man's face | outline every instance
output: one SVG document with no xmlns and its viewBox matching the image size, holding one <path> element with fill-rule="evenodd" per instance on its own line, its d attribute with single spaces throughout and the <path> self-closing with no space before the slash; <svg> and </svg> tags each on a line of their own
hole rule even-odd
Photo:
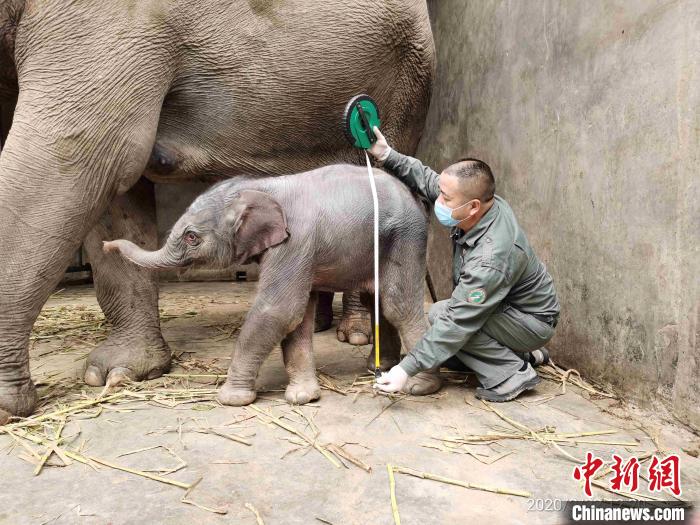
<svg viewBox="0 0 700 525">
<path fill-rule="evenodd" d="M 458 220 L 463 220 L 474 214 L 478 211 L 479 199 L 469 199 L 463 192 L 458 177 L 449 173 L 441 172 L 439 179 L 440 194 L 438 200 L 453 210 L 452 217 Z"/>
</svg>

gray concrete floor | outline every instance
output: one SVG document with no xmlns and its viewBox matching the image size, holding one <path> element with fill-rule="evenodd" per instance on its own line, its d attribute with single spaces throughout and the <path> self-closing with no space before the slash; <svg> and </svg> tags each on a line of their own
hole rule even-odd
<svg viewBox="0 0 700 525">
<path fill-rule="evenodd" d="M 488 445 L 471 445 L 467 450 L 493 458 L 505 452 L 513 452 L 488 466 L 472 456 L 420 446 L 440 443 L 431 437 L 457 433 L 486 434 L 509 426 L 494 413 L 486 410 L 474 396 L 474 380 L 458 385 L 456 380 L 435 397 L 402 399 L 394 403 L 383 396 L 373 396 L 368 386 L 346 396 L 324 389 L 321 400 L 302 409 L 318 426 L 317 443 L 351 443 L 345 449 L 372 467 L 371 474 L 354 466 L 336 468 L 315 449 L 297 449 L 288 432 L 252 417 L 234 426 L 229 423 L 253 415 L 249 409 L 218 406 L 208 401 L 169 409 L 140 402 L 104 408 L 98 417 L 88 418 L 83 414 L 70 418 L 63 435 L 81 432 L 76 443 L 84 440 L 83 453 L 136 469 L 166 469 L 178 462 L 161 448 L 119 457 L 125 452 L 164 444 L 188 464 L 168 477 L 187 483 L 203 478 L 190 497 L 198 504 L 227 510 L 223 516 L 180 502 L 185 490 L 109 468 L 94 469 L 76 462 L 66 467 L 54 456 L 38 476 L 32 475 L 35 467 L 7 435 L 0 435 L 0 522 L 16 524 L 105 523 L 257 523 L 246 502 L 257 508 L 265 524 L 382 524 L 392 523 L 387 463 L 470 482 L 532 492 L 532 498 L 583 499 L 582 487 L 571 477 L 575 464 L 553 448 L 530 441 L 511 439 Z M 638 443 L 636 447 L 588 444 L 565 448 L 569 454 L 582 459 L 588 450 L 609 461 L 613 452 L 627 457 L 656 449 L 650 435 L 657 433 L 659 445 L 681 456 L 683 500 L 700 500 L 700 461 L 683 450 L 697 451 L 699 438 L 660 412 L 644 411 L 625 402 L 603 399 L 593 400 L 575 386 L 546 402 L 547 396 L 561 392 L 560 384 L 544 380 L 537 390 L 515 402 L 496 405 L 505 415 L 538 430 L 548 425 L 562 432 L 616 429 L 617 433 L 588 439 Z M 205 374 L 226 369 L 235 332 L 255 295 L 253 283 L 171 283 L 161 286 L 161 307 L 169 317 L 162 329 L 178 360 L 172 373 Z M 396 494 L 402 523 L 560 523 L 558 513 L 531 511 L 528 498 L 476 491 L 396 473 Z M 82 340 L 48 338 L 35 341 L 31 352 L 33 374 L 47 403 L 96 396 L 101 390 L 79 384 L 85 354 L 94 344 L 87 335 Z M 314 336 L 317 366 L 345 388 L 365 372 L 365 360 L 369 347 L 353 347 L 337 342 L 334 329 Z M 255 405 L 290 417 L 284 421 L 313 436 L 311 428 L 282 399 L 286 378 L 279 350 L 274 351 L 263 366 L 257 387 L 263 391 Z M 46 307 L 94 311 L 97 306 L 91 286 L 70 287 L 52 297 Z M 251 447 L 212 434 L 167 432 L 182 424 L 183 428 L 210 427 L 249 436 Z M 67 390 L 61 393 L 50 387 L 62 378 Z M 596 499 L 619 497 L 594 488 Z"/>
</svg>

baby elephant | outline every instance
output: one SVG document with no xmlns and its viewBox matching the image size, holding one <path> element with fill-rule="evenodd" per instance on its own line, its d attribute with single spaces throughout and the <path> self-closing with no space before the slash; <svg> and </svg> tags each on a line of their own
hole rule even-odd
<svg viewBox="0 0 700 525">
<path fill-rule="evenodd" d="M 126 240 L 115 240 L 104 243 L 104 251 L 118 251 L 135 264 L 148 268 L 171 268 L 203 263 L 224 267 L 256 261 L 260 264 L 258 293 L 235 343 L 227 379 L 217 395 L 221 403 L 236 406 L 250 404 L 256 397 L 255 382 L 260 365 L 275 346 L 281 344 L 285 366 L 290 378 L 285 397 L 291 404 L 304 404 L 321 396 L 311 349 L 317 291 L 361 291 L 366 301 L 373 290 L 373 206 L 366 168 L 349 165 L 332 165 L 297 175 L 252 179 L 231 179 L 218 184 L 197 198 L 174 226 L 165 244 L 160 250 L 149 252 Z M 427 218 L 423 207 L 401 182 L 382 171 L 375 169 L 380 215 L 380 270 L 381 328 L 385 333 L 397 330 L 405 347 L 411 349 L 424 333 L 423 286 L 427 232 Z M 382 369 L 398 362 L 400 345 L 395 345 L 394 355 L 382 355 Z"/>
</svg>

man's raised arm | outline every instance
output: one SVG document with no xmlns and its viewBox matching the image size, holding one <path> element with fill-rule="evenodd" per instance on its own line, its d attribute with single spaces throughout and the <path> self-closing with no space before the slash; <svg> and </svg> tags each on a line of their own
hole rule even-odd
<svg viewBox="0 0 700 525">
<path fill-rule="evenodd" d="M 423 164 L 417 159 L 399 153 L 391 148 L 377 127 L 375 125 L 374 130 L 377 140 L 368 151 L 375 157 L 382 167 L 393 174 L 403 182 L 414 192 L 427 201 L 431 206 L 438 197 L 440 192 L 438 182 L 439 174 Z"/>
</svg>

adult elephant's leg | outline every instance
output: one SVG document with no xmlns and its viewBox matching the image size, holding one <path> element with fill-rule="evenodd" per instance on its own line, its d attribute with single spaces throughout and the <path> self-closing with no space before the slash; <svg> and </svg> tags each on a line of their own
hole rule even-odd
<svg viewBox="0 0 700 525">
<path fill-rule="evenodd" d="M 319 398 L 321 393 L 316 374 L 314 361 L 312 340 L 313 336 L 314 318 L 318 294 L 312 292 L 307 306 L 304 318 L 297 328 L 288 335 L 282 342 L 282 350 L 285 367 L 289 377 L 289 383 L 286 389 L 285 398 L 290 404 L 304 404 Z"/>
<path fill-rule="evenodd" d="M 20 91 L 11 130 L 0 157 L 0 334 L 0 409 L 12 415 L 27 415 L 33 411 L 36 397 L 29 370 L 28 341 L 31 328 L 42 306 L 58 282 L 75 251 L 117 194 L 131 187 L 143 171 L 153 146 L 162 102 L 170 82 L 167 50 L 159 52 L 146 27 L 133 46 L 125 45 L 124 39 L 132 21 L 115 16 L 109 18 L 115 25 L 106 30 L 104 4 L 95 2 L 60 5 L 39 2 L 23 15 L 17 30 L 16 56 L 22 63 L 18 66 Z M 56 59 L 56 49 L 60 49 L 60 67 Z M 81 28 L 78 36 L 75 32 L 76 23 Z"/>
<path fill-rule="evenodd" d="M 337 337 L 339 341 L 348 343 L 359 346 L 369 344 L 372 339 L 372 323 L 370 311 L 362 302 L 359 291 L 353 291 L 343 293 L 343 311 L 342 318 L 337 328 Z"/>
<path fill-rule="evenodd" d="M 297 327 L 304 319 L 309 299 L 311 283 L 299 278 L 294 290 L 289 290 L 289 282 L 279 272 L 279 268 L 273 268 L 271 272 L 277 272 L 279 275 L 270 275 L 262 268 L 258 289 L 258 295 L 246 317 L 245 322 L 235 343 L 226 381 L 219 390 L 218 399 L 222 404 L 236 406 L 248 405 L 256 399 L 255 382 L 260 367 L 273 348 L 281 343 L 284 338 Z M 308 270 L 296 269 L 292 272 L 296 275 L 307 275 Z"/>
<path fill-rule="evenodd" d="M 128 239 L 145 249 L 152 250 L 157 249 L 157 236 L 154 186 L 150 181 L 141 178 L 128 192 L 116 198 L 106 213 L 88 235 L 85 244 L 93 270 L 95 289 L 99 304 L 111 326 L 110 336 L 89 354 L 85 374 L 85 382 L 90 385 L 116 384 L 128 378 L 136 381 L 158 377 L 170 369 L 171 353 L 161 334 L 158 309 L 158 287 L 157 274 L 134 265 L 116 253 L 103 253 L 102 242 L 119 238 Z"/>
<path fill-rule="evenodd" d="M 333 319 L 333 312 L 332 305 L 334 297 L 334 293 L 330 292 L 319 292 L 316 310 L 314 331 L 318 332 L 326 330 L 331 327 Z"/>
<path fill-rule="evenodd" d="M 386 371 L 399 363 L 401 351 L 401 340 L 398 332 L 394 324 L 384 315 L 383 310 L 380 305 L 379 343 L 380 353 L 380 371 Z M 370 313 L 370 322 L 372 327 L 374 327 L 374 298 L 372 294 L 362 293 L 360 297 L 363 307 Z M 376 366 L 376 359 L 375 357 L 376 345 L 374 345 L 367 359 L 367 367 L 369 371 L 375 372 Z M 380 301 L 383 301 L 380 296 Z"/>
<path fill-rule="evenodd" d="M 139 163 L 138 170 L 143 170 L 149 152 L 128 147 L 123 135 L 109 133 L 90 139 L 87 130 L 80 140 L 72 139 L 70 128 L 62 128 L 63 121 L 44 121 L 38 111 L 18 104 L 11 131 L 0 158 L 0 253 L 0 413 L 0 420 L 9 415 L 29 415 L 35 407 L 36 396 L 29 369 L 28 342 L 30 330 L 42 306 L 60 279 L 76 249 L 116 194 L 119 183 L 116 173 L 130 173 L 129 165 L 119 160 Z M 108 153 L 107 142 L 116 149 L 117 160 L 108 161 L 95 155 L 95 147 Z M 82 147 L 89 148 L 84 158 L 78 149 Z M 151 136 L 155 134 L 157 120 L 153 120 Z"/>
</svg>

